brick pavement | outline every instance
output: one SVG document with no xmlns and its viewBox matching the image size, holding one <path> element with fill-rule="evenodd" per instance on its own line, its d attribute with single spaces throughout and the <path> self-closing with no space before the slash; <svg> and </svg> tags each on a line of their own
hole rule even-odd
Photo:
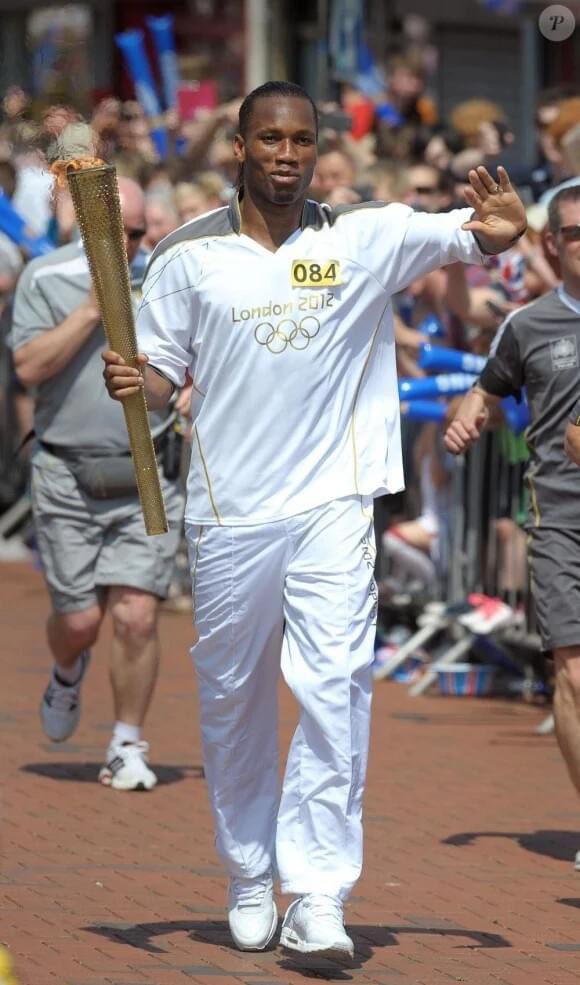
<svg viewBox="0 0 580 985">
<path fill-rule="evenodd" d="M 478 985 L 568 985 L 580 982 L 580 873 L 574 873 L 572 859 L 580 844 L 579 808 L 552 739 L 533 735 L 542 711 L 517 704 L 432 697 L 411 700 L 400 685 L 382 682 L 377 688 L 367 806 L 366 870 L 347 909 L 347 920 L 358 949 L 354 967 L 341 968 L 319 960 L 302 969 L 276 948 L 263 954 L 242 954 L 231 947 L 224 917 L 225 879 L 215 856 L 201 764 L 193 679 L 187 651 L 191 635 L 189 615 L 163 614 L 164 668 L 147 731 L 162 784 L 151 794 L 125 794 L 103 789 L 95 781 L 109 733 L 110 703 L 106 672 L 107 634 L 97 649 L 86 684 L 83 718 L 74 740 L 58 746 L 46 742 L 38 727 L 37 708 L 48 667 L 42 632 L 47 603 L 40 576 L 25 565 L 0 566 L 2 689 L 0 696 L 0 740 L 2 751 L 2 869 L 0 877 L 0 940 L 11 948 L 21 985 L 174 985 L 181 983 L 272 985 L 315 979 L 382 985 L 447 985 L 450 981 Z M 282 694 L 282 723 L 286 739 L 295 718 L 291 700 Z"/>
</svg>

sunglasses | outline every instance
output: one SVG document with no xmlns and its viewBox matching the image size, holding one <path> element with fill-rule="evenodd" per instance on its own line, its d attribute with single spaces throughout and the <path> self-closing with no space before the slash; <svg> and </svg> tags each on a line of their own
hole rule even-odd
<svg viewBox="0 0 580 985">
<path fill-rule="evenodd" d="M 146 231 L 145 228 L 137 228 L 129 229 L 125 228 L 124 232 L 127 237 L 130 241 L 136 241 L 140 239 L 144 236 Z"/>
<path fill-rule="evenodd" d="M 575 242 L 580 240 L 580 224 L 561 226 L 559 231 L 565 242 Z"/>
</svg>

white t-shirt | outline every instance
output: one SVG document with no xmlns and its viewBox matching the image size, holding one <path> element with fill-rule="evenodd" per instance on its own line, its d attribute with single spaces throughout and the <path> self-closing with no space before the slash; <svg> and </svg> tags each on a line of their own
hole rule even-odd
<svg viewBox="0 0 580 985">
<path fill-rule="evenodd" d="M 238 201 L 191 221 L 165 239 L 155 250 L 144 284 L 137 322 L 139 350 L 148 355 L 151 364 L 180 387 L 188 370 L 194 382 L 192 405 L 193 435 L 185 519 L 198 524 L 246 525 L 280 520 L 348 495 L 377 496 L 404 488 L 391 296 L 425 273 L 452 261 L 482 262 L 482 254 L 472 234 L 459 228 L 473 214 L 470 208 L 439 215 L 415 213 L 406 205 L 373 203 L 333 210 L 310 201 L 305 204 L 301 226 L 273 254 L 241 232 Z"/>
</svg>

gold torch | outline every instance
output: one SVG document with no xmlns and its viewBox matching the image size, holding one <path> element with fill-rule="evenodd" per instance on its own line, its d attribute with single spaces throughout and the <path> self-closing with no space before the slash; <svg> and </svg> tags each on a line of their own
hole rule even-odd
<svg viewBox="0 0 580 985">
<path fill-rule="evenodd" d="M 90 155 L 90 140 L 79 157 L 73 158 L 69 152 L 51 166 L 60 181 L 66 175 L 108 341 L 110 348 L 121 355 L 128 365 L 136 366 L 137 346 L 129 279 L 128 265 L 116 172 L 115 168 Z M 168 529 L 155 452 L 149 424 L 145 395 L 142 391 L 122 401 L 147 535 L 164 534 Z M 78 154 L 79 131 L 90 130 L 82 124 L 74 124 L 64 131 L 74 128 Z M 61 149 L 71 150 L 63 140 Z"/>
</svg>

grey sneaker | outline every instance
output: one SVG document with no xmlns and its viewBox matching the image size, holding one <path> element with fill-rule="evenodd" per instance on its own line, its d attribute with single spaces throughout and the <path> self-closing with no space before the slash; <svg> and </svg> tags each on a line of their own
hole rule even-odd
<svg viewBox="0 0 580 985">
<path fill-rule="evenodd" d="M 294 901 L 288 908 L 283 923 L 280 941 L 281 945 L 289 950 L 331 958 L 354 959 L 354 944 L 344 929 L 342 901 L 337 897 L 319 894 L 308 894 Z"/>
<path fill-rule="evenodd" d="M 89 663 L 90 657 L 89 651 L 85 651 L 80 655 L 81 665 L 81 671 L 78 680 L 73 684 L 69 684 L 58 677 L 58 666 L 54 664 L 49 682 L 42 699 L 40 707 L 40 715 L 43 728 L 48 738 L 55 742 L 64 741 L 72 735 L 77 727 L 80 717 L 80 693 L 82 681 Z"/>
</svg>

